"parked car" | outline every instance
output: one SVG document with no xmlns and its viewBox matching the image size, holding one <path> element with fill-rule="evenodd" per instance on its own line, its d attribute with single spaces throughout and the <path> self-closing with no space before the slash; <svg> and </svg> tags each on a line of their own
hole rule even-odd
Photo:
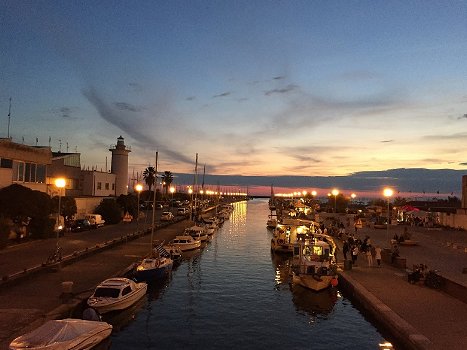
<svg viewBox="0 0 467 350">
<path fill-rule="evenodd" d="M 161 221 L 171 221 L 174 219 L 174 215 L 171 212 L 165 211 L 163 213 L 162 211 L 161 217 Z"/>
<path fill-rule="evenodd" d="M 84 218 L 88 220 L 93 228 L 97 228 L 103 226 L 104 226 L 105 221 L 100 214 L 85 214 Z"/>
<path fill-rule="evenodd" d="M 188 208 L 182 207 L 180 208 L 178 208 L 177 211 L 177 215 L 179 216 L 183 216 L 188 214 L 189 213 Z"/>
<path fill-rule="evenodd" d="M 92 227 L 91 224 L 88 219 L 79 219 L 74 221 L 73 221 L 70 226 L 70 230 L 73 232 L 79 232 L 87 230 L 91 230 Z"/>
</svg>

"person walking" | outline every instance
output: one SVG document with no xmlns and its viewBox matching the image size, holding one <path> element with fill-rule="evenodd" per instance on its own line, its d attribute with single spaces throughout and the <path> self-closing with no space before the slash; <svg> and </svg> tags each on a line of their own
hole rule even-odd
<svg viewBox="0 0 467 350">
<path fill-rule="evenodd" d="M 373 263 L 372 249 L 371 245 L 368 244 L 366 250 L 365 254 L 367 259 L 368 267 L 372 267 Z"/>
<path fill-rule="evenodd" d="M 377 264 L 378 267 L 381 267 L 381 251 L 382 251 L 379 245 L 378 244 L 375 248 L 375 257 Z"/>
<path fill-rule="evenodd" d="M 350 245 L 349 247 L 349 243 L 346 239 L 346 241 L 344 241 L 343 246 L 343 250 L 342 248 L 343 252 L 344 259 L 346 262 L 347 258 L 347 254 L 349 251 Z"/>
<path fill-rule="evenodd" d="M 356 245 L 354 245 L 352 249 L 352 264 L 355 266 L 357 266 L 357 261 L 359 250 L 358 246 Z"/>
</svg>

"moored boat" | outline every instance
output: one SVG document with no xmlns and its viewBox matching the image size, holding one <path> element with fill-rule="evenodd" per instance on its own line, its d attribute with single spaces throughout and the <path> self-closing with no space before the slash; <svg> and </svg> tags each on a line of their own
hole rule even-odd
<svg viewBox="0 0 467 350">
<path fill-rule="evenodd" d="M 161 279 L 167 276 L 171 272 L 173 265 L 173 261 L 171 258 L 169 253 L 162 247 L 162 242 L 153 249 L 151 256 L 144 258 L 140 264 L 136 268 L 135 276 L 137 280 L 150 282 L 151 281 Z"/>
<path fill-rule="evenodd" d="M 34 330 L 15 339 L 9 345 L 9 350 L 61 350 L 66 349 L 79 350 L 90 349 L 100 344 L 109 337 L 112 331 L 112 326 L 106 322 L 82 320 L 78 319 L 63 319 L 61 320 L 50 320 Z"/>
<path fill-rule="evenodd" d="M 291 270 L 293 275 L 292 279 L 293 283 L 300 285 L 311 290 L 318 291 L 337 285 L 337 267 L 334 253 L 336 248 L 334 241 L 329 235 L 315 234 L 313 237 L 298 241 L 294 244 Z"/>
<path fill-rule="evenodd" d="M 182 251 L 184 251 L 193 250 L 201 247 L 201 241 L 193 238 L 192 236 L 188 235 L 179 235 L 181 236 L 176 236 L 174 239 L 169 242 L 169 244 L 174 246 L 178 248 Z"/>
<path fill-rule="evenodd" d="M 173 260 L 174 264 L 178 262 L 182 259 L 182 250 L 179 248 L 171 244 L 168 244 L 163 246 L 164 250 L 168 252 L 170 256 L 171 259 Z"/>
<path fill-rule="evenodd" d="M 145 295 L 147 290 L 147 284 L 143 282 L 137 283 L 132 280 L 125 278 L 111 278 L 104 281 L 98 285 L 92 295 L 88 299 L 87 304 L 91 307 L 95 309 L 101 314 L 112 311 L 122 310 L 130 306 L 135 303 Z"/>
<path fill-rule="evenodd" d="M 277 217 L 271 214 L 272 215 L 269 215 L 266 226 L 268 227 L 266 228 L 272 229 L 276 228 L 277 224 L 278 224 Z"/>
<path fill-rule="evenodd" d="M 198 226 L 197 225 L 186 228 L 184 231 L 184 235 L 189 235 L 193 237 L 193 238 L 202 241 L 200 242 L 204 242 L 208 240 L 208 236 L 206 228 L 202 226 Z"/>
</svg>

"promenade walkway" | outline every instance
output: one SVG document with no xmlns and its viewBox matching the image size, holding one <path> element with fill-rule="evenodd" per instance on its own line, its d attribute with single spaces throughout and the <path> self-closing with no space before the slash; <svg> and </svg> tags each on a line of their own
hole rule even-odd
<svg viewBox="0 0 467 350">
<path fill-rule="evenodd" d="M 341 283 L 375 319 L 381 325 L 400 341 L 399 347 L 414 349 L 467 349 L 467 305 L 464 297 L 464 302 L 441 291 L 408 282 L 406 271 L 383 263 L 381 268 L 369 267 L 365 257 L 362 253 L 358 258 L 357 265 L 348 270 L 341 272 Z M 463 272 L 467 264 L 467 252 L 460 248 L 467 247 L 467 232 L 447 230 L 432 230 L 420 227 L 408 227 L 413 239 L 419 241 L 419 246 L 400 246 L 400 256 L 406 258 L 408 268 L 415 264 L 424 263 L 431 269 L 438 269 L 443 276 L 467 288 L 467 275 Z M 383 248 L 388 248 L 387 237 L 392 238 L 395 233 L 399 235 L 404 232 L 402 226 L 390 226 L 389 231 L 366 227 L 358 231 L 357 236 L 362 238 L 369 235 L 372 246 L 379 245 Z M 338 258 L 342 261 L 344 256 L 339 251 Z"/>
</svg>

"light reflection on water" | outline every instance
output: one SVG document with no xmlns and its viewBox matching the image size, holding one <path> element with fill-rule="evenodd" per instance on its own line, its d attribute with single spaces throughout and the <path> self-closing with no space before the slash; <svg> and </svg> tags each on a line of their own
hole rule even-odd
<svg viewBox="0 0 467 350">
<path fill-rule="evenodd" d="M 169 279 L 163 285 L 151 288 L 144 304 L 132 318 L 112 336 L 112 349 L 283 349 L 379 349 L 378 344 L 384 340 L 377 331 L 337 290 L 315 293 L 290 284 L 288 259 L 270 254 L 271 232 L 266 229 L 266 221 L 269 213 L 266 199 L 235 204 L 235 209 L 230 218 L 207 245 L 200 250 L 188 253 L 181 265 L 176 268 Z"/>
</svg>

